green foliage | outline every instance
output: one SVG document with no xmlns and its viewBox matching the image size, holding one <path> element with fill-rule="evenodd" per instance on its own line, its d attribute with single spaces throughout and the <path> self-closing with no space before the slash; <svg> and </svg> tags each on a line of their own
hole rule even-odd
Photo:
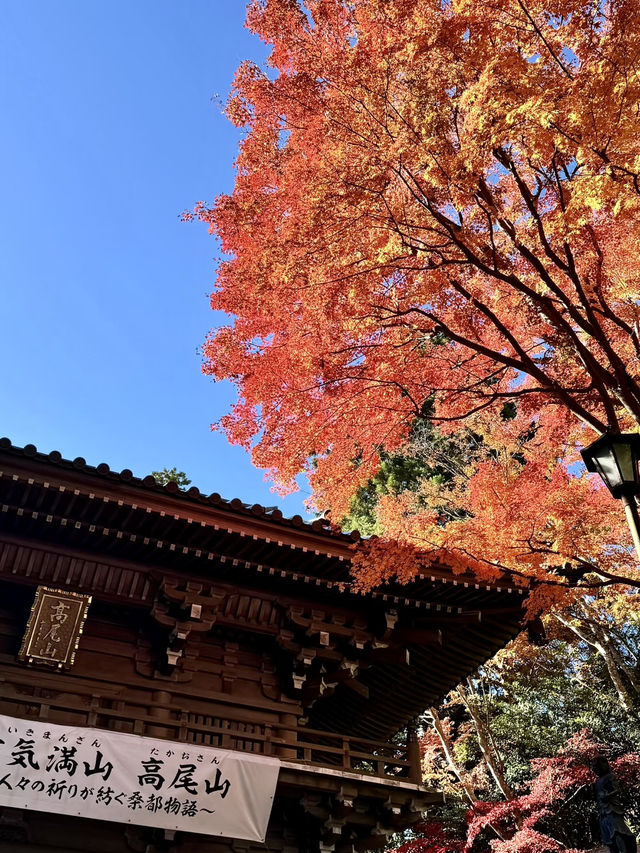
<svg viewBox="0 0 640 853">
<path fill-rule="evenodd" d="M 640 726 L 637 716 L 628 713 L 622 706 L 609 677 L 603 659 L 585 644 L 556 639 L 545 647 L 532 649 L 524 665 L 512 661 L 500 672 L 498 689 L 489 710 L 492 719 L 491 728 L 503 754 L 508 780 L 517 785 L 528 773 L 530 759 L 555 754 L 578 730 L 589 729 L 595 741 L 606 744 L 614 753 L 635 749 L 640 742 Z M 639 637 L 636 629 L 635 643 L 637 647 Z"/>
<path fill-rule="evenodd" d="M 178 471 L 175 466 L 170 469 L 165 468 L 161 471 L 153 471 L 151 474 L 159 485 L 165 485 L 170 482 L 176 483 L 180 489 L 184 489 L 191 484 L 191 481 L 183 471 Z"/>
<path fill-rule="evenodd" d="M 514 419 L 517 415 L 517 408 L 516 404 L 512 401 L 507 401 L 503 406 L 501 410 L 501 418 L 506 421 Z"/>
<path fill-rule="evenodd" d="M 344 530 L 357 529 L 364 536 L 378 535 L 382 533 L 377 514 L 378 503 L 381 497 L 387 495 L 395 496 L 404 491 L 418 492 L 421 484 L 427 481 L 442 488 L 444 493 L 451 482 L 463 472 L 470 459 L 482 453 L 480 439 L 468 430 L 462 430 L 454 435 L 442 435 L 429 419 L 433 406 L 428 400 L 423 409 L 423 416 L 414 422 L 408 442 L 401 452 L 389 453 L 379 449 L 380 467 L 376 475 L 364 486 L 358 489 L 352 499 L 349 514 L 340 522 Z"/>
<path fill-rule="evenodd" d="M 344 529 L 357 529 L 364 536 L 376 535 L 381 533 L 376 511 L 380 497 L 389 494 L 396 495 L 405 490 L 415 490 L 423 479 L 431 475 L 431 470 L 424 460 L 400 454 L 390 454 L 380 451 L 381 462 L 379 470 L 366 486 L 359 488 L 352 500 L 349 515 L 342 520 L 341 525 Z"/>
<path fill-rule="evenodd" d="M 530 674 L 512 672 L 504 672 L 502 694 L 486 704 L 486 710 L 491 720 L 491 730 L 502 755 L 507 779 L 512 786 L 517 786 L 530 776 L 530 760 L 555 754 L 572 735 L 583 729 L 591 730 L 595 740 L 616 750 L 631 749 L 640 742 L 640 730 L 637 722 L 624 711 L 611 687 L 606 682 L 597 659 L 592 658 L 585 670 L 590 671 L 587 681 L 575 677 L 571 653 L 577 650 L 558 645 L 551 649 L 540 650 L 546 658 L 544 668 Z M 557 671 L 551 671 L 555 663 Z"/>
<path fill-rule="evenodd" d="M 457 762 L 465 768 L 471 769 L 481 760 L 482 754 L 478 743 L 477 738 L 465 737 L 467 738 L 460 738 L 453 744 L 453 752 Z"/>
</svg>

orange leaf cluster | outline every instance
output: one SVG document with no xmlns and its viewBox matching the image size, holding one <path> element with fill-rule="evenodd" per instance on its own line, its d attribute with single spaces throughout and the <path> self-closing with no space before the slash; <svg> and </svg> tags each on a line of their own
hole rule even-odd
<svg viewBox="0 0 640 853">
<path fill-rule="evenodd" d="M 234 192 L 194 211 L 220 239 L 224 256 L 211 306 L 234 317 L 231 323 L 213 332 L 205 344 L 205 373 L 236 383 L 239 402 L 220 423 L 232 440 L 252 449 L 255 464 L 268 469 L 281 489 L 291 489 L 300 470 L 309 472 L 316 506 L 344 516 L 353 493 L 377 471 L 380 450 L 392 451 L 405 443 L 412 423 L 433 403 L 430 415 L 442 430 L 455 430 L 463 420 L 491 446 L 507 453 L 533 425 L 537 436 L 525 468 L 505 476 L 495 461 L 475 470 L 466 501 L 474 520 L 438 529 L 437 522 L 398 504 L 387 512 L 389 531 L 413 545 L 457 553 L 489 575 L 498 562 L 537 576 L 569 556 L 615 564 L 622 535 L 603 496 L 572 476 L 557 460 L 606 430 L 636 429 L 640 421 L 640 309 L 637 249 L 640 239 L 640 75 L 640 8 L 635 0 L 393 0 L 255 0 L 249 7 L 248 26 L 272 47 L 269 72 L 245 62 L 238 70 L 228 107 L 229 118 L 246 131 L 238 157 Z M 511 420 L 502 419 L 505 403 L 514 404 Z"/>
</svg>

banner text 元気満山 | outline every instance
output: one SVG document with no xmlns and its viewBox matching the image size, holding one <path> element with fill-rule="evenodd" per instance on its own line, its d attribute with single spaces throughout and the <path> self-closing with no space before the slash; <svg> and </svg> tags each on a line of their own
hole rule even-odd
<svg viewBox="0 0 640 853">
<path fill-rule="evenodd" d="M 185 743 L 89 728 L 77 728 L 9 717 L 0 714 L 0 805 L 141 825 L 258 841 L 264 841 L 278 776 L 279 761 L 273 758 Z"/>
</svg>

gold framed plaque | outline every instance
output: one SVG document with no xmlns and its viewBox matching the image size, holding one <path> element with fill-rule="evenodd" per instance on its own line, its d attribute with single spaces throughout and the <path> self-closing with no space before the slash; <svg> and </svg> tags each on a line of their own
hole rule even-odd
<svg viewBox="0 0 640 853">
<path fill-rule="evenodd" d="M 72 667 L 92 596 L 42 586 L 38 586 L 18 658 L 29 663 L 42 664 L 62 668 Z"/>
</svg>

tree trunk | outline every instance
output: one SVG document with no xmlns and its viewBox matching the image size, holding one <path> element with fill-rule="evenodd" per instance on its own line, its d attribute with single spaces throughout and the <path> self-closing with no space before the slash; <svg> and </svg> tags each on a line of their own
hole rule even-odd
<svg viewBox="0 0 640 853">
<path fill-rule="evenodd" d="M 437 709 L 433 707 L 429 709 L 432 719 L 434 728 L 439 738 L 448 766 L 458 780 L 464 791 L 467 798 L 472 806 L 476 802 L 477 798 L 476 792 L 467 779 L 467 775 L 457 762 L 454 755 L 451 742 L 445 731 Z"/>
<path fill-rule="evenodd" d="M 588 624 L 583 621 L 579 628 L 573 621 L 555 612 L 555 617 L 559 622 L 570 630 L 581 640 L 597 651 L 604 661 L 611 680 L 624 710 L 633 715 L 636 713 L 634 698 L 622 674 L 629 676 L 626 665 L 622 662 L 618 654 L 622 667 L 617 664 L 616 656 L 612 642 L 608 635 L 603 629 L 597 631 L 590 619 Z"/>
<path fill-rule="evenodd" d="M 459 685 L 457 691 L 468 712 L 472 719 L 482 754 L 487 767 L 500 791 L 506 800 L 514 799 L 514 793 L 506 779 L 502 759 L 498 752 L 489 729 L 482 717 L 475 702 L 475 696 L 471 695 L 464 686 Z"/>
</svg>

